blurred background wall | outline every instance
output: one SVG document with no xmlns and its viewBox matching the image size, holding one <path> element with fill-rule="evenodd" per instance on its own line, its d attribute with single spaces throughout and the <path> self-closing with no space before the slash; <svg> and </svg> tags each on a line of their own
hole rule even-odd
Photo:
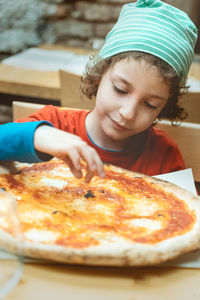
<svg viewBox="0 0 200 300">
<path fill-rule="evenodd" d="M 78 46 L 86 48 L 97 48 L 101 47 L 105 36 L 116 21 L 123 4 L 135 1 L 121 0 L 0 0 L 0 58 L 2 58 L 21 51 L 29 47 L 36 46 L 42 44 L 62 44 L 70 46 Z M 200 0 L 167 0 L 165 1 L 187 12 L 196 25 L 199 27 L 200 21 Z M 196 49 L 196 53 L 200 53 L 200 43 L 199 40 Z"/>
</svg>

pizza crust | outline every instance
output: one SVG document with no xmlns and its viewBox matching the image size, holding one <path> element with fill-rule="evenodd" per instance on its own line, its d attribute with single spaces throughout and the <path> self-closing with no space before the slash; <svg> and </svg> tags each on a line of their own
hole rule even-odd
<svg viewBox="0 0 200 300">
<path fill-rule="evenodd" d="M 124 171 L 128 175 L 136 178 L 140 177 L 143 178 L 150 183 L 160 187 L 166 191 L 174 194 L 185 202 L 189 208 L 196 214 L 196 220 L 192 230 L 182 235 L 169 238 L 166 240 L 153 244 L 144 244 L 128 241 L 122 238 L 115 241 L 102 240 L 99 246 L 92 246 L 81 249 L 76 249 L 57 245 L 37 243 L 26 240 L 20 235 L 16 238 L 0 229 L 0 245 L 8 251 L 17 254 L 34 258 L 55 261 L 64 263 L 75 264 L 97 265 L 102 266 L 143 266 L 159 264 L 175 258 L 180 255 L 200 248 L 200 197 L 196 196 L 189 192 L 171 183 L 155 178 L 150 177 L 142 174 L 125 170 L 107 164 L 106 168 L 110 168 L 115 171 L 123 173 Z M 23 164 L 17 164 L 14 166 L 18 169 L 20 167 L 25 165 Z M 2 167 L 1 172 L 7 172 L 8 168 Z"/>
<path fill-rule="evenodd" d="M 1 246 L 8 251 L 22 256 L 65 263 L 74 264 L 96 265 L 103 266 L 143 266 L 159 264 L 175 258 L 182 254 L 195 250 L 200 246 L 200 239 L 196 233 L 199 235 L 200 226 L 196 226 L 196 230 L 183 236 L 176 237 L 166 241 L 153 245 L 143 245 L 135 243 L 133 244 L 129 244 L 125 242 L 117 245 L 107 244 L 103 244 L 97 247 L 91 247 L 87 249 L 80 250 L 67 248 L 55 245 L 43 245 L 45 244 L 27 242 L 20 238 L 16 239 L 0 230 L 0 236 Z"/>
</svg>

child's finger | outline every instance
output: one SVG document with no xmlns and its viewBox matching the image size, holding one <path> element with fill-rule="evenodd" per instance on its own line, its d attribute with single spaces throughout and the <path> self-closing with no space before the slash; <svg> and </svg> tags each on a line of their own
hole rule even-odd
<svg viewBox="0 0 200 300">
<path fill-rule="evenodd" d="M 76 150 L 74 150 L 73 153 L 73 155 L 66 155 L 64 159 L 62 156 L 62 158 L 69 167 L 72 173 L 75 177 L 80 178 L 82 177 L 81 165 L 80 160 L 80 156 Z"/>
<path fill-rule="evenodd" d="M 104 177 L 105 175 L 104 169 L 104 165 L 98 154 L 97 154 L 95 150 L 95 158 L 97 165 L 97 170 L 98 174 L 100 177 Z"/>
<path fill-rule="evenodd" d="M 85 182 L 88 183 L 89 183 L 92 178 L 95 174 L 92 172 L 87 172 L 86 176 L 85 177 Z"/>
<path fill-rule="evenodd" d="M 87 164 L 87 174 L 86 176 L 89 181 L 95 175 L 97 175 L 101 177 L 104 177 L 104 167 L 102 162 L 99 156 L 96 151 L 92 148 L 90 147 L 86 147 L 88 148 L 81 149 L 81 155 L 84 160 Z"/>
</svg>

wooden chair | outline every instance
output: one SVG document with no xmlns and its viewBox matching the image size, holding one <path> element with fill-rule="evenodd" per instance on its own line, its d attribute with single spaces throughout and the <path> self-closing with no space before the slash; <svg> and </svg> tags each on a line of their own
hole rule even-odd
<svg viewBox="0 0 200 300">
<path fill-rule="evenodd" d="M 192 92 L 183 97 L 180 103 L 181 103 L 185 110 L 188 114 L 188 116 L 186 120 L 184 121 L 189 122 L 196 123 L 200 123 L 200 93 L 198 92 Z"/>
<path fill-rule="evenodd" d="M 61 70 L 59 71 L 60 85 L 60 94 L 61 106 L 68 107 L 86 109 L 91 109 L 95 106 L 95 102 L 85 97 L 81 97 L 80 88 L 81 77 L 78 75 L 69 72 L 67 71 Z"/>
<path fill-rule="evenodd" d="M 44 106 L 43 104 L 29 103 L 27 102 L 13 101 L 12 105 L 13 115 L 13 121 L 14 121 L 21 118 L 25 118 L 27 117 L 31 114 Z"/>
<path fill-rule="evenodd" d="M 192 168 L 193 173 L 195 182 L 200 182 L 200 124 L 188 122 L 183 122 L 181 125 L 177 126 L 172 126 L 170 121 L 161 121 L 157 124 L 157 128 L 158 128 L 166 132 L 177 144 L 180 150 L 186 165 L 186 168 Z"/>
<path fill-rule="evenodd" d="M 45 104 L 40 104 L 32 103 L 17 101 L 13 101 L 12 106 L 13 114 L 12 112 L 13 117 L 13 121 L 17 120 L 18 119 L 25 118 L 27 117 L 36 111 L 45 106 Z M 63 109 L 68 108 L 66 109 L 71 109 L 75 110 L 79 108 L 67 107 L 62 107 L 58 106 L 59 109 Z"/>
</svg>

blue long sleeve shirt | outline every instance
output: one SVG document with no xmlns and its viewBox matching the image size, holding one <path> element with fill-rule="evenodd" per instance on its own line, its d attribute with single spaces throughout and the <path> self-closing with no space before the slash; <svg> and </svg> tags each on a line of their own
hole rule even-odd
<svg viewBox="0 0 200 300">
<path fill-rule="evenodd" d="M 48 154 L 41 159 L 41 157 L 34 147 L 34 135 L 36 128 L 42 124 L 52 126 L 52 124 L 46 121 L 33 121 L 35 122 L 15 123 L 8 123 L 0 125 L 0 160 L 9 161 L 13 161 L 13 160 L 21 162 L 33 163 L 42 162 L 51 158 Z"/>
</svg>

